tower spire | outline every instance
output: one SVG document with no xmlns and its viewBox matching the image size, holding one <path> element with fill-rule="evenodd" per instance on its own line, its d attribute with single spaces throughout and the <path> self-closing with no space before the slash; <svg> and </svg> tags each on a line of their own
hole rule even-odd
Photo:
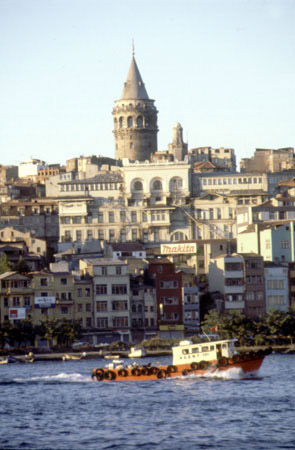
<svg viewBox="0 0 295 450">
<path fill-rule="evenodd" d="M 134 39 L 132 37 L 132 57 L 136 56 L 135 55 L 134 43 Z"/>
</svg>

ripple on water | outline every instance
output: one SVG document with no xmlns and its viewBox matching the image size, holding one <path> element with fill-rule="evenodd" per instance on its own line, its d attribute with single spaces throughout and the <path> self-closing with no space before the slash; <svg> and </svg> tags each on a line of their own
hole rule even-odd
<svg viewBox="0 0 295 450">
<path fill-rule="evenodd" d="M 262 450 L 295 448 L 294 430 L 295 395 L 293 391 L 295 356 L 270 355 L 266 359 L 257 377 L 243 377 L 236 371 L 210 374 L 206 377 L 182 377 L 166 380 L 148 382 L 100 383 L 92 381 L 90 376 L 94 363 L 88 360 L 71 363 L 34 364 L 0 368 L 1 399 L 0 406 L 0 449 L 27 448 L 31 450 L 75 449 L 79 450 L 106 449 L 153 449 L 158 450 L 215 449 Z"/>
</svg>

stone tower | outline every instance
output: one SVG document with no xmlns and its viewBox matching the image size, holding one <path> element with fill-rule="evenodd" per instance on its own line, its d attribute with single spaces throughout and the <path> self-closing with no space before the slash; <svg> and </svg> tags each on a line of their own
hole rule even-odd
<svg viewBox="0 0 295 450">
<path fill-rule="evenodd" d="M 115 155 L 116 159 L 120 159 L 127 158 L 132 161 L 136 160 L 141 161 L 150 160 L 151 154 L 157 151 L 157 134 L 158 130 L 157 123 L 157 110 L 154 104 L 154 100 L 149 99 L 148 95 L 143 82 L 133 54 L 129 70 L 120 100 L 115 101 L 115 106 L 113 109 L 115 145 Z"/>
<path fill-rule="evenodd" d="M 174 156 L 174 160 L 183 161 L 185 156 L 187 155 L 188 150 L 188 146 L 183 140 L 183 130 L 180 124 L 181 123 L 176 123 L 173 128 L 173 141 L 172 143 L 168 145 L 168 152 Z"/>
</svg>

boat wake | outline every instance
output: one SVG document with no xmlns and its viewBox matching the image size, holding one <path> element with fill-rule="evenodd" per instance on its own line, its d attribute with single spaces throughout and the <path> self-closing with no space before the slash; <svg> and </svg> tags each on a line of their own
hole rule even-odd
<svg viewBox="0 0 295 450">
<path fill-rule="evenodd" d="M 262 377 L 258 377 L 256 372 L 250 373 L 246 373 L 239 367 L 235 367 L 225 370 L 221 370 L 207 371 L 206 373 L 202 374 L 189 374 L 191 375 L 180 377 L 183 379 L 211 379 L 234 380 L 257 379 L 261 378 Z"/>
<path fill-rule="evenodd" d="M 14 377 L 13 382 L 18 383 L 40 383 L 38 382 L 51 384 L 54 383 L 83 383 L 92 382 L 92 380 L 90 376 L 83 375 L 78 373 L 62 373 L 64 372 L 54 375 L 37 376 L 29 378 L 15 378 Z"/>
</svg>

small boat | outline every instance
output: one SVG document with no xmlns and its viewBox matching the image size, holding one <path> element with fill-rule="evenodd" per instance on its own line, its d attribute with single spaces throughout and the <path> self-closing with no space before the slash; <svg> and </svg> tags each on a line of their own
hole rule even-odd
<svg viewBox="0 0 295 450">
<path fill-rule="evenodd" d="M 146 350 L 143 348 L 141 348 L 131 347 L 130 352 L 128 355 L 128 358 L 141 358 L 146 356 Z"/>
<path fill-rule="evenodd" d="M 110 359 L 114 360 L 115 359 L 119 359 L 120 357 L 120 355 L 112 354 L 108 354 L 103 357 L 106 359 Z"/>
<path fill-rule="evenodd" d="M 220 371 L 224 371 L 234 368 L 240 368 L 244 374 L 258 371 L 262 364 L 265 356 L 268 352 L 258 351 L 260 352 L 240 353 L 236 352 L 235 347 L 236 338 L 226 340 L 212 341 L 194 344 L 190 341 L 182 341 L 176 346 L 172 347 L 173 359 L 172 364 L 167 366 L 139 365 L 135 363 L 125 366 L 122 361 L 115 361 L 103 368 L 94 368 L 92 371 L 92 378 L 98 381 L 123 381 L 156 380 L 174 377 L 193 375 L 204 375 Z"/>
<path fill-rule="evenodd" d="M 79 356 L 75 355 L 65 354 L 62 356 L 62 360 L 64 361 L 73 360 L 80 360 L 85 356 L 83 355 Z"/>
<path fill-rule="evenodd" d="M 1 357 L 0 361 L 0 365 L 4 364 L 8 364 L 8 358 L 2 359 Z"/>
</svg>

